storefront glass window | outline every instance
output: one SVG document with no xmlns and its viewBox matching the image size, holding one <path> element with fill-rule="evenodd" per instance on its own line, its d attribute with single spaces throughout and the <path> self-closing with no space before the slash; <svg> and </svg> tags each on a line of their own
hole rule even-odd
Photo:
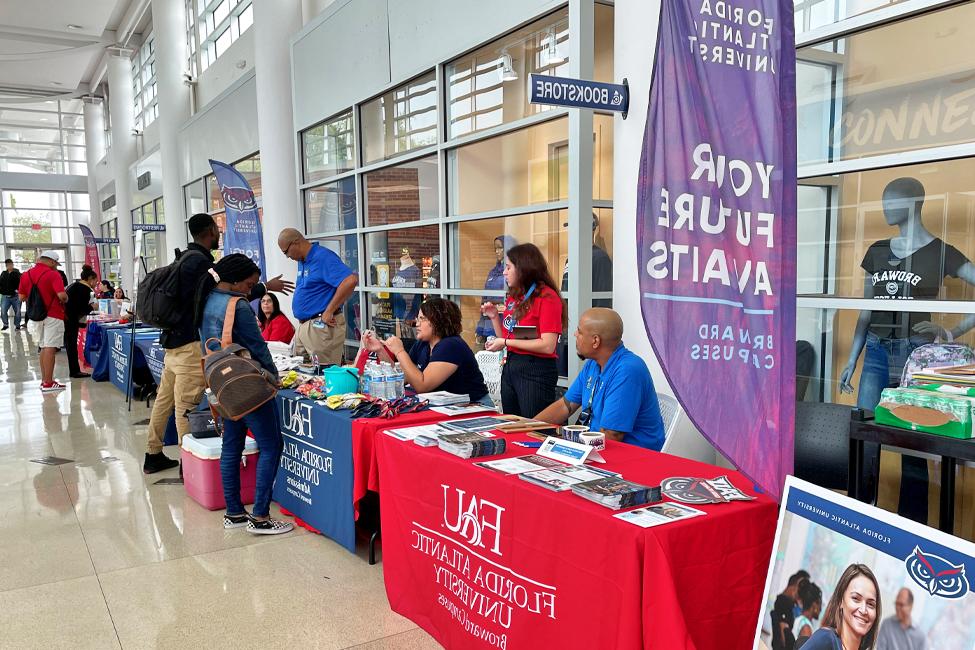
<svg viewBox="0 0 975 650">
<path fill-rule="evenodd" d="M 458 288 L 471 289 L 504 290 L 505 286 L 500 273 L 503 269 L 505 252 L 514 245 L 526 243 L 537 245 L 548 262 L 550 272 L 557 284 L 562 276 L 568 249 L 568 230 L 564 227 L 568 214 L 568 210 L 556 210 L 509 217 L 461 222 L 452 226 L 452 259 L 457 260 Z"/>
<path fill-rule="evenodd" d="M 798 50 L 799 108 L 799 160 L 803 163 L 822 163 L 975 141 L 975 59 L 972 55 L 972 40 L 975 35 L 975 3 L 964 3 L 945 9 L 862 32 L 813 47 Z M 922 57 L 914 47 L 905 47 L 905 43 L 925 43 Z"/>
<path fill-rule="evenodd" d="M 435 74 L 431 72 L 362 105 L 360 112 L 363 157 L 366 164 L 395 156 L 414 149 L 435 145 L 437 141 L 437 99 Z"/>
<path fill-rule="evenodd" d="M 597 200 L 613 200 L 613 152 L 614 138 L 613 116 L 597 114 L 593 116 L 594 149 L 593 162 L 593 198 Z"/>
<path fill-rule="evenodd" d="M 361 278 L 360 283 L 375 287 L 387 287 L 411 289 L 429 288 L 434 289 L 442 286 L 440 271 L 439 227 L 434 225 L 391 230 L 366 234 L 367 278 Z"/>
<path fill-rule="evenodd" d="M 530 74 L 566 75 L 568 69 L 569 34 L 567 9 L 563 9 L 541 19 L 503 38 L 447 64 L 446 71 L 448 106 L 448 137 L 454 138 L 517 120 L 552 108 L 528 103 L 527 80 Z"/>
<path fill-rule="evenodd" d="M 613 62 L 614 52 L 614 7 L 602 4 L 596 3 L 594 14 L 595 21 L 594 36 L 594 80 L 609 83 L 615 83 Z"/>
<path fill-rule="evenodd" d="M 306 233 L 326 233 L 356 228 L 356 202 L 355 177 L 347 177 L 337 181 L 305 191 Z"/>
<path fill-rule="evenodd" d="M 187 219 L 195 214 L 206 211 L 206 202 L 204 198 L 204 184 L 201 179 L 184 186 L 185 212 Z"/>
<path fill-rule="evenodd" d="M 422 219 L 436 218 L 438 214 L 438 168 L 436 155 L 393 167 L 387 167 L 364 175 L 364 189 L 366 197 L 365 214 L 365 226 L 389 225 Z"/>
<path fill-rule="evenodd" d="M 798 248 L 797 271 L 799 293 L 886 299 L 937 300 L 970 300 L 975 298 L 975 269 L 969 260 L 975 259 L 975 233 L 970 226 L 975 209 L 975 159 L 961 159 L 801 180 L 798 195 Z"/>
<path fill-rule="evenodd" d="M 302 133 L 303 155 L 303 182 L 309 182 L 322 179 L 351 170 L 355 165 L 355 146 L 352 110 L 309 129 Z"/>
<path fill-rule="evenodd" d="M 568 121 L 563 118 L 464 146 L 448 152 L 449 198 L 449 210 L 451 214 L 468 214 L 563 200 L 568 198 Z"/>
<path fill-rule="evenodd" d="M 852 2 L 845 0 L 796 0 L 794 4 L 795 30 L 797 34 L 826 26 L 847 18 L 867 13 L 896 4 L 904 0 L 859 0 Z"/>
<path fill-rule="evenodd" d="M 442 285 L 438 226 L 423 226 L 414 228 L 392 230 L 366 234 L 367 260 L 367 278 L 360 279 L 361 283 L 376 287 L 391 287 L 394 291 L 375 291 L 367 295 L 370 317 L 370 327 L 385 337 L 394 334 L 407 339 L 415 338 L 412 330 L 423 295 L 419 293 L 397 293 L 394 289 L 421 289 L 436 290 Z"/>
</svg>

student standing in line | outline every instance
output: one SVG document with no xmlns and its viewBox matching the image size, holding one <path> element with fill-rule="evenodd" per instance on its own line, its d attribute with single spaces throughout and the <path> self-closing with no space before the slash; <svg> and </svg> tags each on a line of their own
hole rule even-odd
<svg viewBox="0 0 975 650">
<path fill-rule="evenodd" d="M 93 290 L 97 281 L 97 275 L 90 266 L 86 265 L 82 268 L 80 279 L 69 286 L 66 291 L 68 298 L 65 308 L 66 314 L 65 322 L 64 345 L 67 356 L 71 378 L 87 378 L 91 375 L 81 371 L 77 346 L 79 331 L 83 325 L 82 321 L 94 310 L 93 301 Z"/>
<path fill-rule="evenodd" d="M 275 398 L 237 420 L 224 419 L 220 465 L 222 484 L 227 510 L 224 516 L 224 527 L 228 529 L 244 527 L 253 534 L 272 535 L 287 533 L 293 529 L 293 524 L 272 519 L 269 511 L 273 486 L 283 446 Z M 203 354 L 207 353 L 207 339 L 221 339 L 228 305 L 236 298 L 231 340 L 246 349 L 253 360 L 260 364 L 277 382 L 278 373 L 247 298 L 260 280 L 260 268 L 244 254 L 236 253 L 224 257 L 204 273 L 196 293 L 195 322 L 198 328 Z M 248 429 L 253 434 L 259 449 L 254 505 L 249 515 L 240 500 L 240 466 Z"/>
<path fill-rule="evenodd" d="M 27 303 L 32 289 L 36 286 L 45 311 L 45 319 L 37 321 L 28 320 L 28 333 L 36 342 L 40 350 L 39 357 L 42 379 L 40 387 L 42 392 L 47 393 L 57 392 L 65 389 L 64 385 L 54 380 L 55 358 L 56 352 L 63 345 L 65 312 L 64 304 L 67 300 L 64 284 L 56 268 L 60 265 L 60 254 L 52 249 L 41 252 L 35 265 L 27 272 L 22 274 L 18 291 L 23 302 Z M 28 316 L 30 312 L 28 303 Z"/>
<path fill-rule="evenodd" d="M 5 262 L 6 268 L 0 275 L 0 317 L 2 317 L 2 330 L 5 331 L 9 329 L 8 316 L 9 309 L 13 309 L 14 315 L 14 330 L 22 330 L 21 319 L 21 303 L 18 292 L 21 273 L 15 266 L 12 259 L 7 258 Z"/>
<path fill-rule="evenodd" d="M 504 351 L 506 356 L 501 385 L 502 406 L 505 413 L 532 418 L 555 401 L 558 375 L 556 346 L 563 328 L 563 307 L 558 291 L 541 251 L 534 244 L 521 244 L 508 250 L 504 274 L 510 292 L 500 313 L 495 303 L 482 304 L 482 313 L 491 320 L 496 338 L 488 342 L 484 348 L 490 351 Z M 515 330 L 517 326 L 534 327 L 531 338 L 515 338 Z"/>
</svg>

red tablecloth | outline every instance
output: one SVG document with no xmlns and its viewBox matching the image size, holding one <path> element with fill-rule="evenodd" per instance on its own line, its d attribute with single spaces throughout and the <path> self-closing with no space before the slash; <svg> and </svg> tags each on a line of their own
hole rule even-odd
<svg viewBox="0 0 975 650">
<path fill-rule="evenodd" d="M 375 438 L 376 453 L 383 478 L 381 497 L 384 579 L 391 608 L 417 623 L 447 648 L 654 648 L 662 650 L 751 649 L 776 523 L 777 505 L 764 495 L 753 501 L 701 507 L 708 515 L 646 530 L 612 517 L 613 511 L 565 492 L 557 493 L 479 467 L 434 448 L 423 448 L 382 435 Z M 605 466 L 634 481 L 654 486 L 669 476 L 715 477 L 726 473 L 735 485 L 752 495 L 751 482 L 735 472 L 618 443 L 608 443 Z M 523 436 L 510 436 L 507 456 L 522 455 L 531 451 L 509 444 Z"/>
<path fill-rule="evenodd" d="M 427 410 L 421 412 L 402 414 L 391 420 L 383 418 L 362 418 L 352 421 L 353 484 L 353 498 L 356 520 L 359 515 L 359 503 L 366 495 L 367 491 L 379 492 L 379 472 L 374 441 L 377 434 L 384 430 L 392 428 L 403 428 L 438 422 L 450 418 L 441 414 Z"/>
</svg>

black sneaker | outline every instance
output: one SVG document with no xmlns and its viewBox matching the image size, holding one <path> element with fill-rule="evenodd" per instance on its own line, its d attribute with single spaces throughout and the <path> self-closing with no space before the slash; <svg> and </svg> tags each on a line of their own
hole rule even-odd
<svg viewBox="0 0 975 650">
<path fill-rule="evenodd" d="M 235 515 L 224 514 L 223 521 L 223 525 L 225 529 L 234 529 L 246 526 L 250 523 L 250 515 L 245 511 L 243 514 Z"/>
<path fill-rule="evenodd" d="M 173 468 L 179 465 L 179 461 L 168 458 L 163 452 L 152 454 L 146 452 L 143 470 L 144 474 L 152 474 L 161 471 Z"/>
<path fill-rule="evenodd" d="M 251 516 L 246 528 L 249 533 L 260 535 L 275 535 L 287 533 L 293 530 L 294 527 L 292 523 L 280 521 L 270 518 L 263 520 L 256 520 Z"/>
<path fill-rule="evenodd" d="M 7 325 L 3 325 L 1 329 L 0 327 L 0 331 L 5 331 L 9 329 L 9 326 Z"/>
</svg>

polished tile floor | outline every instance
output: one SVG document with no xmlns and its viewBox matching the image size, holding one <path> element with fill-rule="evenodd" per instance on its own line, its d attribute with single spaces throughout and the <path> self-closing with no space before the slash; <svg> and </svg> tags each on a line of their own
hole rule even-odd
<svg viewBox="0 0 975 650">
<path fill-rule="evenodd" d="M 390 611 L 384 590 L 381 565 L 368 566 L 364 547 L 354 556 L 326 538 L 300 530 L 274 538 L 253 536 L 241 530 L 224 531 L 220 512 L 207 511 L 188 498 L 180 485 L 153 485 L 158 478 L 177 475 L 175 470 L 147 477 L 140 471 L 145 448 L 147 411 L 144 402 L 127 411 L 123 395 L 112 384 L 73 379 L 64 393 L 44 395 L 40 392 L 37 357 L 25 331 L 0 334 L 0 648 L 244 648 L 436 648 L 440 647 L 412 622 Z M 48 455 L 71 459 L 71 463 L 51 467 L 29 461 Z M 68 375 L 64 353 L 58 355 L 57 378 Z M 176 448 L 167 448 L 166 453 L 175 458 Z"/>
</svg>

